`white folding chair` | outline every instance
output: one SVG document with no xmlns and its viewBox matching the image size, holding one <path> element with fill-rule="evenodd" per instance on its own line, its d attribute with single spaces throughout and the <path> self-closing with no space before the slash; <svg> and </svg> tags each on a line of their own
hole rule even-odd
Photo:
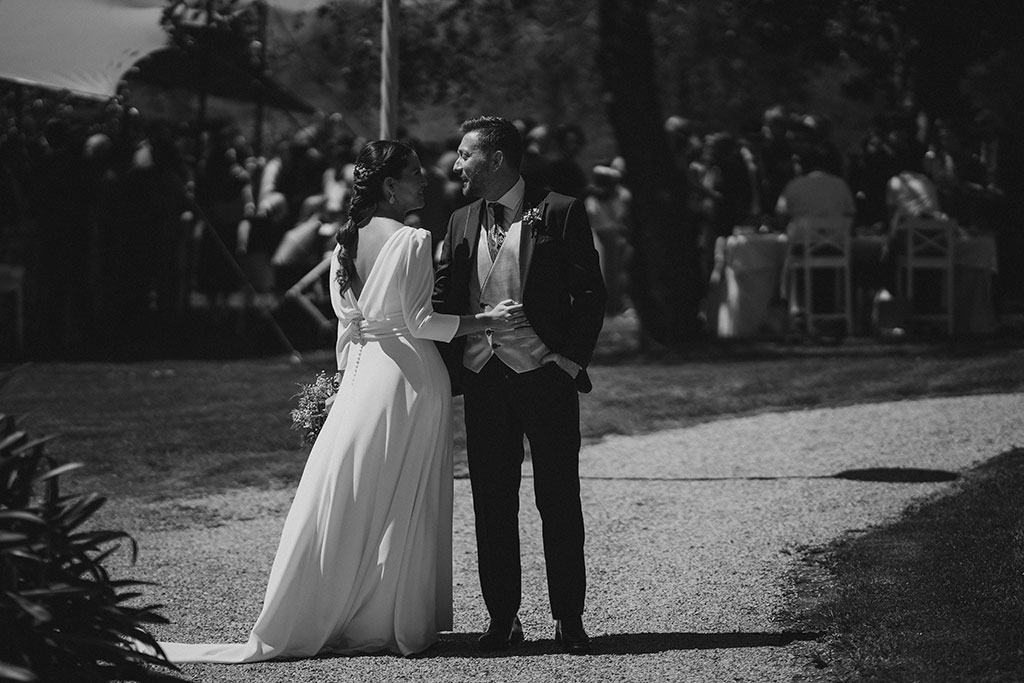
<svg viewBox="0 0 1024 683">
<path fill-rule="evenodd" d="M 826 320 L 839 320 L 845 323 L 845 334 L 853 334 L 852 288 L 850 267 L 851 259 L 851 217 L 841 216 L 807 216 L 795 218 L 788 228 L 789 242 L 786 264 L 786 289 L 791 308 L 802 313 L 806 333 L 810 335 L 818 334 L 820 330 L 819 323 Z M 834 303 L 828 310 L 820 304 L 821 295 L 814 292 L 820 281 L 814 273 L 832 271 L 834 275 Z"/>
<path fill-rule="evenodd" d="M 954 256 L 955 224 L 948 220 L 928 217 L 915 217 L 902 222 L 897 229 L 902 249 L 897 255 L 897 292 L 911 304 L 911 322 L 938 323 L 944 327 L 948 335 L 954 334 Z M 932 281 L 937 276 L 941 286 L 938 310 L 926 310 L 920 303 L 921 294 L 926 288 L 920 276 L 926 273 L 932 273 Z"/>
</svg>

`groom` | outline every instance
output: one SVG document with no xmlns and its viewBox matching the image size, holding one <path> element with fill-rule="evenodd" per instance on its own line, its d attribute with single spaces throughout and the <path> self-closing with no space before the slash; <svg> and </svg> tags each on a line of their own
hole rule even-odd
<svg viewBox="0 0 1024 683">
<path fill-rule="evenodd" d="M 536 501 L 541 517 L 549 597 L 555 625 L 555 639 L 566 653 L 586 654 L 591 644 L 582 622 L 585 592 L 584 533 L 578 466 L 581 441 L 578 392 L 590 392 L 592 385 L 586 371 L 602 325 L 606 294 L 585 206 L 573 198 L 526 185 L 519 172 L 524 144 L 514 124 L 499 117 L 482 117 L 465 121 L 454 171 L 462 178 L 464 195 L 479 199 L 453 213 L 441 251 L 435 290 L 435 309 L 458 314 L 476 313 L 509 298 L 521 302 L 527 323 L 512 331 L 495 331 L 466 337 L 443 348 L 455 391 L 464 393 L 468 458 L 474 504 L 481 590 L 491 619 L 478 644 L 483 651 L 507 649 L 525 639 L 517 614 L 522 597 L 518 510 L 524 435 L 530 442 Z"/>
</svg>

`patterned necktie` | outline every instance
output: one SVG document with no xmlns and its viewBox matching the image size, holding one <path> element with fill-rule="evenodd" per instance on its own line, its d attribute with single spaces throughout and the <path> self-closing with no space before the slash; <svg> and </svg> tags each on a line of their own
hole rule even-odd
<svg viewBox="0 0 1024 683">
<path fill-rule="evenodd" d="M 493 224 L 489 233 L 490 237 L 489 242 L 489 250 L 492 262 L 495 260 L 505 238 L 505 229 L 503 223 L 504 206 L 499 203 L 493 201 L 489 206 L 493 215 Z"/>
</svg>

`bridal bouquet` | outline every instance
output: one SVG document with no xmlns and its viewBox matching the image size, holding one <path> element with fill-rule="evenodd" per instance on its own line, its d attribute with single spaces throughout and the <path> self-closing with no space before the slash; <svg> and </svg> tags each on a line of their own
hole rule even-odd
<svg viewBox="0 0 1024 683">
<path fill-rule="evenodd" d="M 334 373 L 329 375 L 324 371 L 320 371 L 311 383 L 300 385 L 300 390 L 293 398 L 298 398 L 298 406 L 291 411 L 292 429 L 300 432 L 300 446 L 311 445 L 315 440 L 326 418 L 330 406 L 333 402 L 340 383 L 341 373 Z"/>
</svg>

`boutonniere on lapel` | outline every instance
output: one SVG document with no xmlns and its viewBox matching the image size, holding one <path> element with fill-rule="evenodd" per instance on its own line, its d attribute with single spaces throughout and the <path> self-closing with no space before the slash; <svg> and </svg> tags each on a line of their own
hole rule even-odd
<svg viewBox="0 0 1024 683">
<path fill-rule="evenodd" d="M 523 214 L 522 223 L 523 227 L 529 229 L 532 238 L 535 239 L 539 236 L 547 236 L 547 228 L 543 221 L 543 215 L 540 205 L 529 209 Z"/>
</svg>

